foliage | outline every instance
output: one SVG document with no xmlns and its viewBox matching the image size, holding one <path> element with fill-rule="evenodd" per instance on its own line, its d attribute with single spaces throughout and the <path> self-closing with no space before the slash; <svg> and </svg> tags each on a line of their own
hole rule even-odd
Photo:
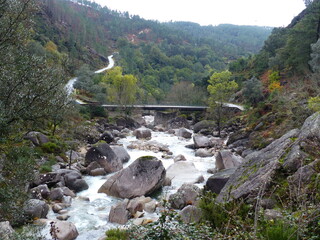
<svg viewBox="0 0 320 240">
<path fill-rule="evenodd" d="M 311 45 L 311 49 L 312 51 L 310 55 L 311 59 L 309 62 L 309 64 L 314 74 L 315 73 L 320 73 L 320 38 L 316 43 L 312 44 Z"/>
<path fill-rule="evenodd" d="M 248 103 L 254 105 L 252 106 L 257 106 L 258 103 L 263 100 L 263 89 L 261 81 L 255 77 L 252 77 L 252 78 L 246 81 L 244 85 L 244 87 L 243 94 L 247 102 Z"/>
<path fill-rule="evenodd" d="M 23 146 L 19 147 L 14 147 L 6 151 L 6 155 L 2 157 L 2 161 L 3 161 L 0 165 L 2 168 L 0 176 L 0 221 L 10 221 L 11 224 L 15 225 L 23 223 L 24 219 L 23 211 L 20 210 L 24 207 L 24 203 L 28 197 L 26 191 L 26 186 L 32 181 L 34 176 L 34 172 L 33 172 L 35 163 L 34 161 L 35 155 L 31 148 L 26 147 Z"/>
<path fill-rule="evenodd" d="M 230 80 L 232 74 L 228 71 L 224 71 L 222 72 L 217 72 L 212 75 L 208 81 L 209 83 L 207 89 L 209 93 L 209 101 L 210 111 L 213 115 L 213 117 L 217 124 L 218 130 L 220 135 L 221 128 L 224 121 L 225 121 L 224 116 L 225 118 L 226 114 L 223 110 L 223 104 L 227 102 L 233 93 L 234 93 L 238 86 L 236 82 Z"/>
<path fill-rule="evenodd" d="M 314 97 L 312 97 L 308 99 L 308 108 L 313 111 L 316 112 L 320 111 L 320 97 L 318 96 Z"/>
<path fill-rule="evenodd" d="M 104 240 L 127 240 L 128 238 L 128 232 L 127 234 L 126 230 L 116 229 L 111 229 L 106 232 L 106 239 Z"/>
<path fill-rule="evenodd" d="M 264 239 L 269 240 L 294 240 L 299 239 L 297 236 L 297 229 L 296 227 L 282 221 L 282 220 L 279 220 L 275 221 L 271 221 L 267 222 L 262 230 L 262 235 Z"/>
</svg>

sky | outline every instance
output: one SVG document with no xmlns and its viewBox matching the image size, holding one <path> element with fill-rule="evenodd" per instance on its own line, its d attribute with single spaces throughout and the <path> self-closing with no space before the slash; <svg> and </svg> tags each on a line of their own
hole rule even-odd
<svg viewBox="0 0 320 240">
<path fill-rule="evenodd" d="M 122 12 L 128 11 L 132 15 L 137 15 L 146 19 L 157 20 L 161 22 L 168 21 L 189 21 L 198 23 L 201 25 L 216 25 L 226 23 L 240 25 L 251 25 L 277 27 L 284 27 L 288 25 L 294 17 L 298 15 L 305 7 L 303 0 L 93 0 L 96 2 L 113 10 L 118 10 Z"/>
</svg>

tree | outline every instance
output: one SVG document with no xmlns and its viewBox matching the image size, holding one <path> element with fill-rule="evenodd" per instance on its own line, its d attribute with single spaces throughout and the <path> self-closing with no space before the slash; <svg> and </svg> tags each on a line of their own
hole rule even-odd
<svg viewBox="0 0 320 240">
<path fill-rule="evenodd" d="M 243 94 L 245 98 L 248 103 L 254 105 L 252 106 L 256 106 L 259 102 L 263 100 L 263 87 L 261 81 L 255 77 L 252 77 L 252 78 L 246 81 L 244 85 L 244 89 Z"/>
<path fill-rule="evenodd" d="M 107 86 L 108 99 L 110 102 L 125 106 L 132 104 L 136 101 L 136 96 L 138 89 L 137 85 L 138 81 L 138 79 L 132 75 L 131 74 L 127 75 L 123 75 L 122 72 L 122 68 L 120 67 L 116 67 L 109 71 L 108 71 L 102 80 L 102 82 L 106 84 Z"/>
<path fill-rule="evenodd" d="M 236 82 L 230 80 L 232 74 L 228 71 L 224 71 L 222 72 L 217 72 L 212 75 L 208 81 L 209 83 L 207 89 L 209 93 L 209 103 L 210 111 L 213 115 L 213 117 L 216 122 L 219 136 L 220 136 L 222 125 L 225 120 L 226 113 L 223 108 L 223 104 L 229 100 L 232 94 L 236 90 L 238 86 Z"/>
</svg>

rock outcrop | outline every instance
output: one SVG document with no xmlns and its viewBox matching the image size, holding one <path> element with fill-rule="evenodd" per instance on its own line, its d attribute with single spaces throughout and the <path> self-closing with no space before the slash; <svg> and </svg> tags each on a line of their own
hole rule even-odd
<svg viewBox="0 0 320 240">
<path fill-rule="evenodd" d="M 237 167 L 242 163 L 243 159 L 241 156 L 236 155 L 232 152 L 229 150 L 220 150 L 216 156 L 216 166 L 217 170 L 219 170 L 233 168 Z"/>
<path fill-rule="evenodd" d="M 162 187 L 165 180 L 166 172 L 165 168 L 163 166 L 161 161 L 154 157 L 147 156 L 145 157 L 141 157 L 134 161 L 131 165 L 112 176 L 101 186 L 98 192 L 121 198 L 126 198 L 131 199 L 139 196 L 148 195 Z"/>
<path fill-rule="evenodd" d="M 183 184 L 178 190 L 177 192 L 169 196 L 169 202 L 172 208 L 177 209 L 182 209 L 186 206 L 189 205 L 193 205 L 196 201 L 201 191 L 200 188 L 195 185 L 189 184 Z"/>
</svg>

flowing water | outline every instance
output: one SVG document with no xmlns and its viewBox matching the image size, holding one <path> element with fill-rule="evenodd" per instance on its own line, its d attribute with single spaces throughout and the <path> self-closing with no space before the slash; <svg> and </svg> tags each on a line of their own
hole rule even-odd
<svg viewBox="0 0 320 240">
<path fill-rule="evenodd" d="M 108 196 L 103 193 L 97 193 L 100 187 L 111 175 L 94 177 L 90 176 L 86 176 L 84 177 L 90 188 L 77 194 L 77 197 L 72 200 L 72 206 L 67 209 L 70 217 L 68 221 L 73 222 L 76 226 L 79 233 L 77 240 L 98 239 L 102 236 L 107 229 L 118 227 L 119 225 L 110 223 L 107 221 L 110 207 L 123 200 L 117 198 Z M 131 157 L 130 161 L 124 165 L 124 168 L 131 164 L 135 160 L 139 157 L 148 155 L 150 156 L 154 156 L 161 160 L 166 169 L 174 163 L 173 158 L 180 154 L 184 155 L 188 162 L 192 162 L 206 180 L 209 176 L 207 169 L 214 167 L 214 157 L 203 158 L 195 157 L 195 151 L 184 146 L 193 143 L 192 139 L 185 139 L 163 132 L 152 132 L 152 137 L 151 141 L 156 141 L 160 143 L 165 144 L 169 147 L 169 150 L 173 153 L 172 158 L 168 159 L 162 158 L 163 153 L 160 152 L 156 153 L 149 151 L 144 151 L 126 148 L 133 141 L 137 141 L 134 136 L 128 136 L 127 138 L 119 140 L 118 143 L 123 145 L 127 150 Z M 181 181 L 173 179 L 171 187 L 164 187 L 162 194 L 157 199 L 165 197 L 174 192 L 183 184 L 184 181 L 180 179 Z M 55 219 L 57 215 L 50 211 L 48 218 L 51 219 Z M 146 119 L 150 121 L 150 116 Z"/>
</svg>

